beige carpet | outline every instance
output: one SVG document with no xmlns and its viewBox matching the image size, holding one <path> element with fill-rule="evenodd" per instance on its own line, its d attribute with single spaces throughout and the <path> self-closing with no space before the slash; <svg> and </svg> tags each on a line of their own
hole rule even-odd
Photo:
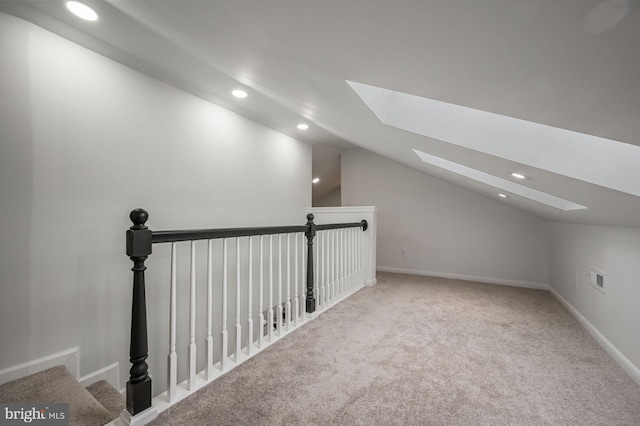
<svg viewBox="0 0 640 426">
<path fill-rule="evenodd" d="M 377 286 L 363 289 L 208 386 L 161 414 L 153 423 L 157 425 L 528 425 L 640 425 L 640 387 L 633 382 L 575 320 L 548 292 L 435 278 L 379 273 Z"/>
<path fill-rule="evenodd" d="M 101 381 L 85 389 L 69 372 L 64 366 L 57 366 L 5 384 L 0 386 L 0 402 L 7 403 L 33 404 L 38 403 L 69 403 L 69 426 L 102 426 L 119 416 L 119 412 L 124 409 L 125 401 L 123 397 L 105 381 Z M 17 421 L 8 421 L 8 424 L 25 423 Z M 49 422 L 40 422 L 33 420 L 32 424 L 41 424 Z M 107 408 L 101 403 L 108 402 Z M 0 424 L 4 424 L 0 419 Z M 4 415 L 0 418 L 4 419 Z"/>
</svg>

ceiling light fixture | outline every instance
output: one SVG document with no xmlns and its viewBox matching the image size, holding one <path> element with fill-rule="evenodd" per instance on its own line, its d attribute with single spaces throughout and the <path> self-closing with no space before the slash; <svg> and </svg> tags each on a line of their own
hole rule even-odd
<svg viewBox="0 0 640 426">
<path fill-rule="evenodd" d="M 246 98 L 248 95 L 246 91 L 240 89 L 236 89 L 232 91 L 232 95 L 237 98 Z"/>
<path fill-rule="evenodd" d="M 508 198 L 508 196 L 502 193 L 497 194 L 499 195 L 499 197 L 507 199 L 505 198 Z"/>
<path fill-rule="evenodd" d="M 314 184 L 318 183 L 320 180 L 320 179 L 316 177 L 316 178 L 313 179 L 312 182 Z"/>
<path fill-rule="evenodd" d="M 510 174 L 512 175 L 511 176 L 518 179 L 527 179 L 525 178 L 527 177 L 522 174 L 515 172 Z"/>
<path fill-rule="evenodd" d="M 90 21 L 94 21 L 98 20 L 98 14 L 95 10 L 83 3 L 76 1 L 67 1 L 66 4 L 67 9 L 80 18 L 86 20 Z"/>
<path fill-rule="evenodd" d="M 310 127 L 308 125 L 304 123 L 301 123 L 297 125 L 297 128 L 300 130 L 306 130 Z"/>
</svg>

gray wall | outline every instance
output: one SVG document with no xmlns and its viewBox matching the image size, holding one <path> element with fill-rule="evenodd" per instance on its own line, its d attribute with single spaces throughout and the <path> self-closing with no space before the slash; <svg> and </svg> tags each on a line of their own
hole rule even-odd
<svg viewBox="0 0 640 426">
<path fill-rule="evenodd" d="M 491 282 L 546 288 L 548 284 L 548 226 L 544 221 L 515 209 L 364 150 L 353 150 L 342 154 L 342 205 L 374 205 L 378 207 L 378 265 L 380 269 L 393 270 L 472 279 Z"/>
<path fill-rule="evenodd" d="M 374 154 L 361 150 L 354 150 L 342 154 L 342 193 L 344 205 L 378 205 L 378 265 L 383 269 L 447 276 L 476 277 L 484 281 L 523 284 L 532 283 L 549 284 L 584 321 L 586 326 L 636 381 L 640 381 L 640 342 L 637 331 L 640 320 L 640 228 L 596 226 L 544 222 L 529 215 Z M 590 285 L 588 274 L 591 267 L 605 273 L 606 295 Z"/>
<path fill-rule="evenodd" d="M 338 186 L 322 198 L 314 202 L 314 207 L 332 207 L 341 206 L 341 188 L 342 187 Z"/>
<path fill-rule="evenodd" d="M 0 218 L 0 370 L 79 345 L 81 376 L 119 360 L 124 377 L 128 368 L 128 348 L 131 294 L 131 263 L 125 255 L 124 237 L 130 209 L 144 206 L 150 213 L 149 227 L 156 229 L 244 226 L 305 223 L 305 208 L 311 204 L 311 147 L 143 75 L 19 19 L 0 13 L 0 192 L 2 211 Z M 165 369 L 165 353 L 153 359 L 156 377 Z M 165 293 L 168 277 L 160 281 Z M 157 256 L 166 256 L 165 250 L 158 250 Z M 153 300 L 153 284 L 148 297 Z"/>
<path fill-rule="evenodd" d="M 590 323 L 637 368 L 640 367 L 640 339 L 638 333 L 640 322 L 640 228 L 598 226 L 552 223 L 550 227 L 550 285 Z M 605 294 L 593 287 L 587 274 L 592 267 L 605 273 Z"/>
</svg>

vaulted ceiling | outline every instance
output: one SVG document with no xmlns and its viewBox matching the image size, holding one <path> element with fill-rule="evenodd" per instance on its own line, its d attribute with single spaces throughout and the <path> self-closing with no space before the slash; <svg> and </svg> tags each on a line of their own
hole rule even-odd
<svg viewBox="0 0 640 426">
<path fill-rule="evenodd" d="M 322 156 L 331 164 L 331 152 L 363 148 L 548 220 L 598 224 L 640 226 L 640 19 L 639 0 L 379 0 L 317 1 L 285 0 L 207 1 L 201 0 L 87 1 L 101 16 L 97 22 L 81 21 L 67 11 L 62 1 L 0 1 L 0 11 L 19 16 L 135 69 L 285 133 L 324 147 Z M 527 194 L 540 192 L 585 208 L 562 209 L 529 198 Z M 325 191 L 338 184 L 335 163 L 326 167 Z M 242 88 L 250 95 L 243 100 L 232 97 L 232 89 Z M 295 127 L 300 121 L 310 124 L 304 132 Z M 515 181 L 511 172 L 523 173 L 527 178 Z M 525 187 L 522 194 L 512 184 Z"/>
</svg>

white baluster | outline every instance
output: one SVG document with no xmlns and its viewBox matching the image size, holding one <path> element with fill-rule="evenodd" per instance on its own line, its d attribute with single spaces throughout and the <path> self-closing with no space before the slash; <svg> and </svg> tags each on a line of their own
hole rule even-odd
<svg viewBox="0 0 640 426">
<path fill-rule="evenodd" d="M 273 248 L 272 243 L 273 239 L 273 235 L 269 235 L 269 308 L 267 317 L 268 325 L 268 331 L 269 343 L 273 342 L 274 337 L 273 330 L 274 321 L 273 298 Z"/>
<path fill-rule="evenodd" d="M 262 349 L 264 342 L 264 327 L 265 323 L 264 312 L 263 313 L 264 307 L 263 291 L 264 287 L 264 255 L 263 251 L 264 243 L 264 236 L 262 235 L 260 236 L 259 259 L 260 257 L 259 263 L 260 267 L 259 268 L 259 329 L 258 348 Z"/>
<path fill-rule="evenodd" d="M 357 274 L 358 265 L 357 262 L 357 228 L 353 228 L 352 231 L 352 241 L 353 263 L 353 278 L 354 292 L 358 289 Z"/>
<path fill-rule="evenodd" d="M 338 261 L 338 249 L 337 240 L 338 230 L 334 228 L 331 233 L 332 234 L 331 241 L 331 267 L 332 271 L 331 276 L 331 292 L 333 295 L 333 303 L 336 303 L 336 283 L 338 280 Z"/>
<path fill-rule="evenodd" d="M 363 241 L 363 236 L 364 232 L 363 230 L 362 232 L 360 228 L 358 228 L 358 257 L 359 263 L 360 277 L 359 281 L 360 283 L 360 287 L 364 287 L 364 280 L 365 282 L 364 273 L 364 267 L 362 247 Z"/>
<path fill-rule="evenodd" d="M 346 289 L 347 266 L 347 238 L 345 230 L 341 228 L 341 244 L 342 246 L 340 250 L 342 266 L 342 270 L 340 273 L 340 291 L 343 297 L 347 295 L 346 294 L 347 287 Z"/>
<path fill-rule="evenodd" d="M 342 297 L 341 284 L 341 229 L 336 229 L 336 237 L 335 235 L 336 241 L 336 286 L 338 295 L 340 298 Z"/>
<path fill-rule="evenodd" d="M 325 239 L 327 235 L 327 231 L 323 231 L 319 234 L 318 245 L 318 250 L 320 253 L 320 261 L 318 264 L 318 288 L 320 292 L 320 304 L 317 308 L 324 310 L 325 308 L 325 300 L 327 296 L 327 289 L 325 285 L 326 278 L 324 271 L 324 266 L 327 260 L 326 259 L 324 249 L 326 241 Z"/>
<path fill-rule="evenodd" d="M 340 230 L 335 228 L 334 233 L 334 286 L 336 294 L 336 299 L 340 299 L 340 291 L 339 270 L 339 252 L 340 254 L 339 245 L 339 236 Z"/>
<path fill-rule="evenodd" d="M 305 306 L 306 290 L 306 251 L 306 235 L 303 233 L 301 237 L 302 238 L 301 251 L 301 282 L 300 305 L 300 320 L 301 324 L 305 322 L 305 314 L 306 310 Z"/>
<path fill-rule="evenodd" d="M 319 239 L 318 234 L 320 233 L 316 233 L 314 244 L 316 259 L 314 265 L 314 296 L 316 300 L 316 308 L 319 309 L 319 272 L 320 250 L 318 250 L 319 242 L 318 244 Z"/>
<path fill-rule="evenodd" d="M 210 381 L 213 377 L 213 338 L 212 334 L 213 312 L 213 240 L 208 241 L 207 259 L 208 263 L 207 270 L 207 295 L 206 334 L 205 349 L 206 367 L 206 379 Z"/>
<path fill-rule="evenodd" d="M 330 268 L 330 240 L 331 230 L 327 230 L 325 233 L 325 266 L 326 270 L 325 273 L 326 295 L 326 302 L 329 307 L 330 301 L 332 297 L 331 291 Z"/>
<path fill-rule="evenodd" d="M 298 327 L 298 318 L 300 314 L 299 298 L 298 297 L 299 279 L 298 272 L 299 274 L 298 255 L 298 242 L 299 238 L 298 234 L 294 234 L 294 278 L 295 276 L 294 283 L 294 292 L 295 296 L 294 301 L 294 327 Z"/>
<path fill-rule="evenodd" d="M 227 241 L 226 237 L 223 241 L 223 271 L 222 294 L 222 305 L 221 344 L 220 367 L 222 371 L 225 371 L 227 367 L 228 345 L 227 330 L 227 288 L 228 282 L 227 259 Z"/>
<path fill-rule="evenodd" d="M 362 272 L 362 259 L 361 248 L 362 236 L 362 232 L 361 228 L 357 228 L 356 237 L 357 264 L 358 274 L 358 278 L 359 288 L 363 287 L 364 279 Z"/>
<path fill-rule="evenodd" d="M 348 257 L 347 261 L 348 269 L 347 268 L 348 274 L 348 294 L 351 294 L 353 290 L 353 256 L 352 237 L 353 233 L 352 232 L 353 228 L 347 228 L 347 253 Z"/>
<path fill-rule="evenodd" d="M 195 248 L 195 241 L 191 241 L 191 256 L 190 279 L 190 307 L 189 336 L 188 357 L 189 355 L 188 368 L 189 373 L 188 380 L 188 389 L 191 390 L 195 388 L 196 366 L 196 345 L 195 341 L 196 307 L 196 266 L 195 259 L 196 255 Z"/>
<path fill-rule="evenodd" d="M 354 264 L 354 278 L 355 290 L 359 289 L 359 285 L 358 276 L 359 272 L 358 270 L 359 266 L 358 257 L 358 232 L 359 228 L 354 228 L 353 237 Z"/>
<path fill-rule="evenodd" d="M 167 379 L 167 393 L 168 401 L 170 402 L 174 401 L 176 397 L 177 375 L 177 364 L 176 341 L 176 267 L 177 247 L 174 241 L 171 245 L 171 266 L 170 289 L 170 316 L 169 351 L 167 363 L 168 372 Z"/>
<path fill-rule="evenodd" d="M 353 239 L 354 265 L 354 292 L 360 288 L 359 283 L 359 273 L 358 250 L 358 232 L 359 228 L 354 228 Z"/>
<path fill-rule="evenodd" d="M 346 293 L 347 297 L 350 293 L 350 246 L 349 242 L 350 236 L 350 230 L 348 227 L 345 231 L 345 254 L 346 259 L 345 261 L 346 269 L 345 271 Z"/>
<path fill-rule="evenodd" d="M 240 360 L 241 350 L 241 325 L 240 321 L 241 313 L 240 315 L 241 304 L 240 285 L 241 281 L 240 266 L 240 238 L 236 238 L 236 302 L 235 325 L 235 335 L 236 339 L 235 352 L 235 360 L 238 364 Z"/>
<path fill-rule="evenodd" d="M 344 232 L 344 243 L 345 251 L 344 249 L 345 265 L 345 297 L 349 295 L 350 293 L 349 271 L 350 265 L 349 241 L 349 229 L 345 227 Z"/>
<path fill-rule="evenodd" d="M 335 233 L 336 233 L 335 238 L 335 245 L 336 243 L 335 249 L 336 251 L 335 256 L 336 266 L 335 264 L 336 272 L 335 278 L 336 284 L 336 290 L 339 299 L 342 295 L 340 285 L 340 271 L 341 271 L 340 267 L 341 255 L 340 236 L 341 230 L 336 228 Z"/>
<path fill-rule="evenodd" d="M 357 248 L 356 244 L 357 238 L 357 228 L 352 228 L 352 239 L 351 237 L 352 245 L 352 251 L 353 267 L 352 265 L 353 273 L 353 286 L 354 292 L 358 289 L 357 274 Z"/>
<path fill-rule="evenodd" d="M 290 235 L 288 232 L 287 237 L 287 249 L 286 253 L 287 263 L 287 293 L 285 307 L 285 318 L 286 332 L 290 331 L 291 315 L 291 298 L 290 294 L 291 286 L 291 269 L 290 262 L 291 264 L 290 253 Z"/>
<path fill-rule="evenodd" d="M 281 233 L 278 236 L 278 302 L 276 312 L 276 316 L 277 332 L 278 336 L 282 336 L 282 320 L 283 316 L 282 295 L 282 244 Z"/>
<path fill-rule="evenodd" d="M 325 232 L 320 230 L 317 235 L 317 246 L 316 248 L 318 252 L 318 262 L 316 265 L 316 272 L 318 276 L 318 285 L 317 306 L 319 310 L 324 309 L 325 284 L 324 279 L 324 265 L 325 261 L 324 250 L 324 238 Z"/>
<path fill-rule="evenodd" d="M 354 272 L 353 265 L 353 229 L 355 228 L 350 228 L 346 235 L 349 235 L 349 252 L 348 250 L 349 256 L 349 294 L 353 293 L 353 270 Z"/>
<path fill-rule="evenodd" d="M 348 296 L 350 293 L 350 263 L 349 240 L 349 227 L 344 229 L 345 237 L 345 242 L 344 240 L 345 247 L 345 296 Z"/>
<path fill-rule="evenodd" d="M 253 320 L 252 316 L 253 294 L 252 290 L 253 284 L 253 240 L 251 236 L 249 236 L 249 260 L 248 258 L 249 265 L 248 296 L 248 309 L 247 332 L 247 355 L 252 355 L 253 339 Z"/>
</svg>

